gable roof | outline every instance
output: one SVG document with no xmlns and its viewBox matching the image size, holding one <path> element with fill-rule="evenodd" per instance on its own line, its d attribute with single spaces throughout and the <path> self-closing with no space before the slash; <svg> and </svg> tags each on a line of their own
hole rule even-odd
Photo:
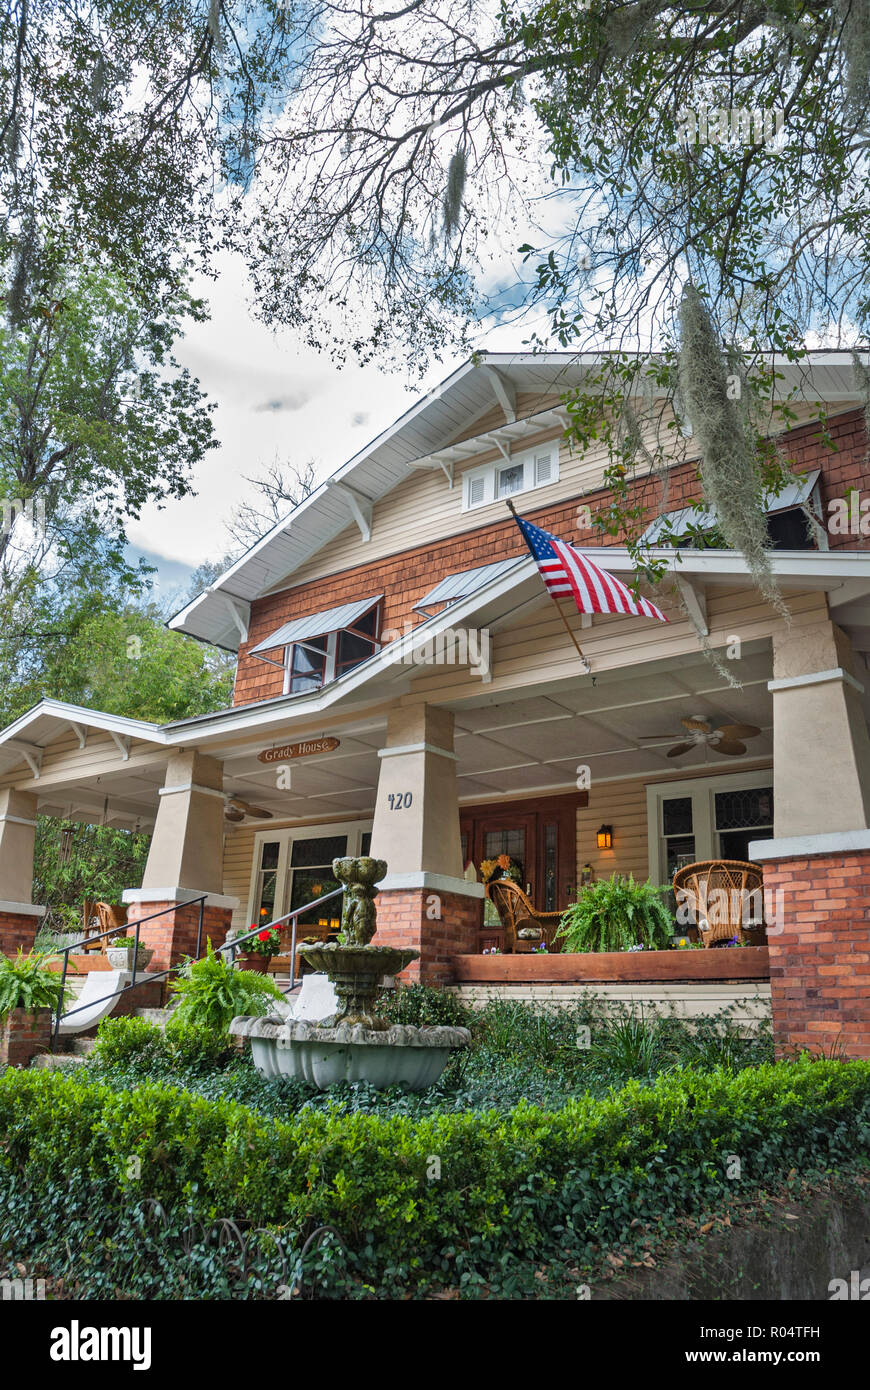
<svg viewBox="0 0 870 1390">
<path fill-rule="evenodd" d="M 210 586 L 170 619 L 169 627 L 235 652 L 247 635 L 251 602 L 301 570 L 312 558 L 356 520 L 363 534 L 371 522 L 372 507 L 409 477 L 409 467 L 436 465 L 469 456 L 467 448 L 457 453 L 453 441 L 496 406 L 504 411 L 506 432 L 517 425 L 515 406 L 517 394 L 539 394 L 542 400 L 581 386 L 587 374 L 603 360 L 600 353 L 498 353 L 480 352 L 463 364 L 327 479 L 243 555 Z M 855 401 L 858 394 L 849 350 L 816 352 L 800 365 L 774 359 L 782 378 L 782 395 L 799 385 L 810 398 L 830 403 Z"/>
</svg>

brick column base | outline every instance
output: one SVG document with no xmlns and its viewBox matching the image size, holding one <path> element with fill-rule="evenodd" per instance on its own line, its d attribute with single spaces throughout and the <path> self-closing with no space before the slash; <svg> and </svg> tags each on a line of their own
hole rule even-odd
<svg viewBox="0 0 870 1390">
<path fill-rule="evenodd" d="M 376 899 L 378 925 L 372 944 L 399 947 L 412 947 L 420 952 L 420 957 L 396 978 L 402 983 L 444 984 L 454 979 L 453 957 L 459 954 L 477 953 L 479 932 L 482 922 L 482 899 L 451 892 L 416 888 L 381 890 Z"/>
<path fill-rule="evenodd" d="M 49 1052 L 52 1023 L 52 1011 L 48 1008 L 36 1009 L 35 1014 L 25 1009 L 18 1008 L 11 1011 L 0 1024 L 0 1065 L 27 1067 L 34 1056 Z"/>
<path fill-rule="evenodd" d="M 164 971 L 180 963 L 184 957 L 195 955 L 199 921 L 200 905 L 196 903 L 183 903 L 162 901 L 144 902 L 131 902 L 128 907 L 127 934 L 131 936 L 135 933 L 135 921 L 149 917 L 153 918 L 140 928 L 140 944 L 155 951 L 145 973 Z M 203 954 L 209 939 L 214 949 L 223 945 L 232 920 L 232 908 L 211 906 L 207 902 L 203 909 L 202 950 Z"/>
<path fill-rule="evenodd" d="M 764 895 L 777 917 L 768 934 L 774 1036 L 779 1054 L 795 1044 L 825 1051 L 836 1045 L 850 1058 L 870 1058 L 870 849 L 845 849 L 839 852 L 764 858 Z"/>
<path fill-rule="evenodd" d="M 0 908 L 0 953 L 7 956 L 15 955 L 19 949 L 29 953 L 33 948 L 36 934 L 41 924 L 45 908 L 35 908 L 32 912 L 16 911 L 13 903 L 4 908 Z M 22 904 L 22 909 L 28 905 Z"/>
</svg>

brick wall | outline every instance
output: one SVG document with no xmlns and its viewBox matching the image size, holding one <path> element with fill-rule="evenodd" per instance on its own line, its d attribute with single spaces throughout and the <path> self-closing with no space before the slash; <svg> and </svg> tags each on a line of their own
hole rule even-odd
<svg viewBox="0 0 870 1390">
<path fill-rule="evenodd" d="M 794 1044 L 825 1050 L 840 1045 L 849 1057 L 870 1057 L 870 850 L 771 861 L 764 866 L 765 896 L 781 891 L 779 926 L 768 933 L 774 1035 L 780 1051 Z"/>
<path fill-rule="evenodd" d="M 48 1008 L 40 1008 L 33 1014 L 25 1009 L 14 1009 L 0 1024 L 0 1067 L 5 1065 L 27 1067 L 34 1056 L 49 1051 L 52 1021 L 52 1011 Z"/>
<path fill-rule="evenodd" d="M 478 939 L 482 918 L 482 900 L 458 894 L 416 890 L 383 890 L 377 896 L 377 931 L 372 944 L 417 949 L 421 956 L 396 978 L 405 983 L 441 984 L 450 982 L 454 976 L 453 956 L 478 951 Z M 440 919 L 426 915 L 436 909 L 435 899 L 439 903 Z"/>
<path fill-rule="evenodd" d="M 515 523 L 510 519 L 473 528 L 434 544 L 405 550 L 397 554 L 270 595 L 253 603 L 249 639 L 240 649 L 233 703 L 243 704 L 280 696 L 283 686 L 283 671 L 247 655 L 248 650 L 291 619 L 384 592 L 383 629 L 401 629 L 406 621 L 423 621 L 413 608 L 434 585 L 449 574 L 528 553 Z M 821 443 L 818 424 L 811 423 L 782 436 L 783 447 L 796 472 L 822 468 L 822 504 L 868 481 L 867 440 L 860 410 L 840 414 L 828 427 L 838 449 L 834 453 Z M 608 545 L 621 543 L 625 537 L 579 536 L 577 525 L 577 496 L 540 509 L 530 498 L 523 509 L 533 522 L 566 538 Z M 700 496 L 696 462 L 675 467 L 669 475 L 665 510 L 675 510 Z M 661 510 L 662 494 L 659 479 L 651 477 L 637 480 L 629 491 L 628 506 L 641 505 L 650 521 Z M 870 537 L 831 536 L 831 547 L 868 548 Z M 594 517 L 609 498 L 606 489 L 583 496 Z"/>
<path fill-rule="evenodd" d="M 195 955 L 199 920 L 199 904 L 179 904 L 160 902 L 141 902 L 129 904 L 127 921 L 128 935 L 133 935 L 136 921 L 160 913 L 140 928 L 140 944 L 154 950 L 154 955 L 146 970 L 151 973 L 164 970 L 179 963 L 185 955 Z M 232 919 L 232 909 L 205 905 L 203 915 L 202 948 L 204 954 L 208 939 L 215 949 L 223 944 Z"/>
<path fill-rule="evenodd" d="M 0 954 L 13 955 L 20 949 L 28 953 L 33 947 L 36 933 L 42 920 L 41 917 L 30 914 L 19 914 L 7 912 L 0 912 Z"/>
</svg>

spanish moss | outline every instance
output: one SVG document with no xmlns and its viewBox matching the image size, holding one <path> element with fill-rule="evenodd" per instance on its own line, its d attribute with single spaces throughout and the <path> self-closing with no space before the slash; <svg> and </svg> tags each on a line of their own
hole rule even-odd
<svg viewBox="0 0 870 1390">
<path fill-rule="evenodd" d="M 700 474 L 705 500 L 714 508 L 726 545 L 743 554 L 759 591 L 787 622 L 791 619 L 771 570 L 762 474 L 745 406 L 746 389 L 737 372 L 731 371 L 721 346 L 720 339 L 700 292 L 690 283 L 684 292 L 679 314 L 681 337 L 678 366 L 680 394 L 698 444 Z"/>
<path fill-rule="evenodd" d="M 449 164 L 447 184 L 443 205 L 444 227 L 445 236 L 449 239 L 457 229 L 460 222 L 466 178 L 466 159 L 464 150 L 460 146 L 453 155 Z"/>
</svg>

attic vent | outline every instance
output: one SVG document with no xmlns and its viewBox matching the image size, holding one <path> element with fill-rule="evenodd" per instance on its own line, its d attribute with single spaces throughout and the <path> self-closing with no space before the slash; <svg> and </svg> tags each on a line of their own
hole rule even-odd
<svg viewBox="0 0 870 1390">
<path fill-rule="evenodd" d="M 473 506 L 481 504 L 484 500 L 486 479 L 483 476 L 469 480 L 468 488 L 468 505 Z"/>
<path fill-rule="evenodd" d="M 535 455 L 535 486 L 540 486 L 549 483 L 553 478 L 553 467 L 552 454 L 548 452 Z"/>
</svg>

